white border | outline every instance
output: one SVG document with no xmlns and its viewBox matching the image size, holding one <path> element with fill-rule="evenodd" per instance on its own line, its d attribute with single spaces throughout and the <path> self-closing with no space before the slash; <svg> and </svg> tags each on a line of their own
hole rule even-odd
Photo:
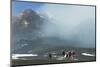
<svg viewBox="0 0 100 67">
<path fill-rule="evenodd" d="M 9 63 L 10 65 L 10 0 L 0 0 L 0 55 L 1 53 L 0 58 L 0 67 L 10 67 Z M 99 53 L 100 49 L 100 43 L 99 39 L 100 41 L 100 37 L 99 33 L 100 35 L 100 29 L 99 31 L 100 27 L 100 3 L 99 5 L 100 1 L 100 0 L 34 0 L 34 1 L 49 2 L 64 3 L 78 4 L 82 4 L 95 5 L 97 6 L 97 61 L 95 62 L 86 62 L 82 63 L 84 62 L 80 63 L 75 63 L 63 64 L 59 64 L 45 65 L 39 65 L 36 67 L 57 67 L 55 66 L 62 67 L 67 67 L 65 66 L 70 67 L 81 67 L 79 66 L 84 67 L 84 66 L 95 67 L 99 67 L 100 61 L 100 51 Z M 31 66 L 26 66 L 29 67 L 33 67 Z"/>
</svg>

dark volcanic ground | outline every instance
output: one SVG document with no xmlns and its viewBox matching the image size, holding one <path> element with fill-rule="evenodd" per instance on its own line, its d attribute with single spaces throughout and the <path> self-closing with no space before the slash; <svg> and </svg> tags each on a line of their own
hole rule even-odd
<svg viewBox="0 0 100 67">
<path fill-rule="evenodd" d="M 93 48 L 60 48 L 60 50 L 57 49 L 53 50 L 55 49 L 50 49 L 49 51 L 49 48 L 46 52 L 46 50 L 43 52 L 41 52 L 37 53 L 37 56 L 30 56 L 24 57 L 26 56 L 21 57 L 17 57 L 20 59 L 12 59 L 12 64 L 13 66 L 28 65 L 32 65 L 45 64 L 60 63 L 65 63 L 78 62 L 91 61 L 95 61 L 96 59 L 95 53 L 95 49 Z M 76 56 L 75 54 L 74 59 L 70 58 L 64 58 L 62 54 L 63 49 L 64 50 L 68 50 L 66 51 L 71 50 L 77 51 L 76 52 Z M 48 56 L 48 53 L 52 53 L 53 55 L 52 59 L 51 60 Z M 85 53 L 95 55 L 93 56 L 87 56 L 89 55 L 85 56 L 87 55 L 82 55 L 82 53 Z"/>
</svg>

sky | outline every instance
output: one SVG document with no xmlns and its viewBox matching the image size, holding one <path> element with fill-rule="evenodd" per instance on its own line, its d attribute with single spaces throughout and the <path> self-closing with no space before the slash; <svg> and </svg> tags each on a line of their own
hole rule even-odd
<svg viewBox="0 0 100 67">
<path fill-rule="evenodd" d="M 24 9 L 30 8 L 34 10 L 37 10 L 42 6 L 44 5 L 39 3 L 26 2 L 13 1 L 12 2 L 12 14 L 15 15 L 19 12 Z"/>
<path fill-rule="evenodd" d="M 22 2 L 13 2 L 12 8 L 13 14 L 15 14 L 21 10 L 28 8 L 30 8 L 39 12 L 40 16 L 41 16 L 47 20 L 48 20 L 48 22 L 46 21 L 47 22 L 43 25 L 42 30 L 41 29 L 43 35 L 41 36 L 47 37 L 51 37 L 55 36 L 60 38 L 63 39 L 77 42 L 80 43 L 72 46 L 88 47 L 90 47 L 94 48 L 95 46 L 95 7 L 91 6 L 86 6 L 70 5 L 65 5 L 61 4 L 63 5 L 56 4 L 38 3 Z"/>
</svg>

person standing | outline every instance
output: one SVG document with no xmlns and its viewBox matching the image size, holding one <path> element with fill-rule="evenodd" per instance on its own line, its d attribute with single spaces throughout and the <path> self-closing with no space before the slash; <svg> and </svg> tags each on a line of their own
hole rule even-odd
<svg viewBox="0 0 100 67">
<path fill-rule="evenodd" d="M 52 58 L 52 54 L 50 52 L 49 57 L 51 60 Z"/>
</svg>

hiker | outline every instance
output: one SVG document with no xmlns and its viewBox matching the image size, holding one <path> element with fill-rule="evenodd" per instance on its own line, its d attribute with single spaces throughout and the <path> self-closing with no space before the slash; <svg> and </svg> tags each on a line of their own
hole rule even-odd
<svg viewBox="0 0 100 67">
<path fill-rule="evenodd" d="M 74 57 L 76 54 L 76 52 L 72 50 L 71 53 L 71 54 L 70 58 L 73 59 L 74 59 Z"/>
<path fill-rule="evenodd" d="M 72 58 L 76 55 L 75 51 L 63 51 L 63 53 L 64 57 L 74 59 Z"/>
<path fill-rule="evenodd" d="M 63 50 L 62 55 L 65 55 L 65 51 L 64 52 Z"/>
<path fill-rule="evenodd" d="M 67 51 L 63 51 L 62 53 L 66 59 L 68 56 L 68 52 Z"/>
<path fill-rule="evenodd" d="M 49 57 L 51 60 L 52 58 L 52 54 L 50 52 Z"/>
</svg>

